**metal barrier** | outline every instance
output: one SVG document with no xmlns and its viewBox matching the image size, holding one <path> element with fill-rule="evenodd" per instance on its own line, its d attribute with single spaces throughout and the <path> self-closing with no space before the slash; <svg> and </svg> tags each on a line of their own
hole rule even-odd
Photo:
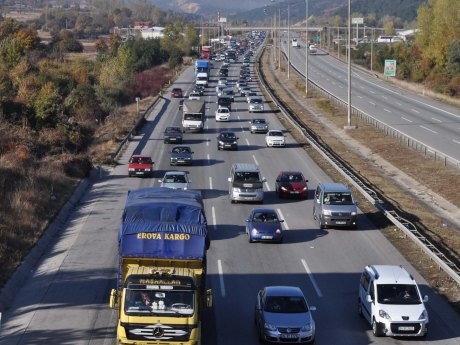
<svg viewBox="0 0 460 345">
<path fill-rule="evenodd" d="M 149 113 L 157 104 L 161 98 L 162 98 L 160 94 L 155 98 L 155 99 L 148 107 L 144 112 L 144 114 L 140 117 L 136 123 L 130 131 L 120 143 L 119 147 L 117 149 L 112 155 L 112 161 L 116 161 L 119 157 L 120 154 L 123 150 L 125 146 L 131 139 L 134 136 L 137 129 L 142 126 L 145 120 Z"/>
<path fill-rule="evenodd" d="M 304 125 L 282 100 L 277 99 L 268 85 L 265 79 L 259 68 L 259 64 L 256 64 L 256 73 L 261 84 L 274 103 L 286 119 L 300 132 L 313 148 L 314 148 L 339 172 L 352 183 L 355 188 L 370 202 L 379 210 L 396 226 L 402 231 L 422 249 L 442 270 L 448 274 L 450 278 L 460 284 L 460 269 L 433 244 L 427 238 L 421 234 L 413 224 L 401 217 L 393 210 L 391 205 L 382 201 L 378 194 L 371 188 L 363 182 L 361 178 L 347 167 L 346 163 L 342 161 L 331 152 L 322 144 L 316 139 L 314 134 Z M 277 83 L 282 86 L 288 92 L 283 82 Z M 263 50 L 256 57 L 258 61 Z M 336 98 L 337 102 L 341 100 Z"/>
</svg>

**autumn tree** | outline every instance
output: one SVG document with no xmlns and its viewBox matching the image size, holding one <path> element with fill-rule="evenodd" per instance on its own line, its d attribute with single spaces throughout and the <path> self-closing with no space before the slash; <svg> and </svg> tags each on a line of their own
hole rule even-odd
<svg viewBox="0 0 460 345">
<path fill-rule="evenodd" d="M 62 99 L 55 85 L 51 82 L 46 82 L 42 87 L 35 100 L 34 105 L 35 115 L 38 125 L 45 127 L 50 126 L 52 127 L 58 123 L 59 117 L 62 113 Z"/>
</svg>

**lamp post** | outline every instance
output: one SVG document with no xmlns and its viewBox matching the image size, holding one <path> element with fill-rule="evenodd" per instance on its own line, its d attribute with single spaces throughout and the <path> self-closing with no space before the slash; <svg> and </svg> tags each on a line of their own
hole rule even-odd
<svg viewBox="0 0 460 345">
<path fill-rule="evenodd" d="M 308 53 L 309 49 L 308 34 L 308 0 L 306 0 L 306 25 L 305 23 L 306 29 L 306 57 L 305 80 L 305 91 L 307 97 L 308 95 Z"/>
<path fill-rule="evenodd" d="M 279 38 L 278 53 L 278 68 L 280 71 L 281 67 L 281 33 L 278 34 Z M 281 30 L 281 8 L 279 8 L 278 21 L 279 30 Z"/>
<path fill-rule="evenodd" d="M 289 81 L 290 77 L 290 49 L 291 45 L 290 38 L 290 4 L 288 4 L 288 39 L 287 41 L 288 45 L 287 54 L 288 52 L 287 70 L 287 78 Z"/>
<path fill-rule="evenodd" d="M 347 126 L 351 128 L 351 0 L 348 0 L 348 33 L 347 42 L 348 48 L 347 46 L 348 58 L 348 105 L 347 109 L 348 117 Z"/>
</svg>

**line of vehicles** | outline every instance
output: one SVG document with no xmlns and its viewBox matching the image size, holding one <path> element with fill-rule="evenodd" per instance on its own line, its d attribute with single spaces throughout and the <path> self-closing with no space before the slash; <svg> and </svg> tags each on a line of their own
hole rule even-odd
<svg viewBox="0 0 460 345">
<path fill-rule="evenodd" d="M 110 306 L 118 311 L 117 344 L 200 344 L 204 308 L 212 306 L 212 291 L 206 288 L 206 252 L 210 244 L 206 217 L 200 193 L 190 189 L 190 179 L 185 171 L 167 171 L 159 181 L 160 187 L 142 188 L 128 193 L 118 238 L 119 251 L 117 287 L 111 291 Z M 428 327 L 428 315 L 424 303 L 428 301 L 427 297 L 422 298 L 417 284 L 402 266 L 370 265 L 363 270 L 358 289 L 358 311 L 371 326 L 375 336 L 426 336 Z M 254 321 L 260 342 L 283 343 L 311 343 L 315 342 L 316 326 L 312 313 L 317 309 L 309 304 L 300 287 L 280 286 L 266 286 L 257 293 L 254 311 Z M 170 165 L 193 165 L 193 152 L 190 146 L 183 144 L 183 134 L 187 132 L 203 132 L 206 119 L 205 101 L 201 99 L 205 91 L 210 91 L 211 66 L 196 62 L 196 85 L 202 85 L 203 94 L 195 88 L 200 99 L 184 98 L 184 91 L 174 87 L 170 96 L 182 99 L 182 126 L 167 126 L 163 139 L 165 144 L 174 144 L 170 150 Z M 346 185 L 335 183 L 319 183 L 314 193 L 313 218 L 317 220 L 319 228 L 344 227 L 356 229 L 358 225 L 357 204 L 350 189 Z M 216 122 L 231 121 L 231 105 L 235 100 L 235 93 L 224 94 L 223 90 L 238 88 L 243 101 L 248 103 L 248 112 L 264 112 L 263 99 L 247 86 L 247 81 L 252 77 L 249 68 L 251 59 L 249 54 L 243 56 L 240 78 L 234 86 L 227 83 L 229 66 L 238 60 L 234 46 L 219 70 L 216 90 L 218 107 L 215 113 Z M 231 203 L 246 202 L 264 203 L 264 178 L 256 164 L 233 163 L 228 176 L 229 199 Z M 245 221 L 245 231 L 249 242 L 283 242 L 284 233 L 283 222 L 276 210 L 268 207 L 254 207 Z M 299 171 L 280 171 L 275 182 L 275 193 L 280 198 L 308 198 L 308 179 Z M 267 147 L 285 146 L 285 135 L 282 130 L 272 129 L 263 117 L 251 118 L 249 129 L 251 133 L 265 133 Z M 128 164 L 128 176 L 152 176 L 154 163 L 149 156 L 133 155 Z M 217 150 L 238 149 L 238 135 L 232 130 L 221 130 L 216 140 Z M 261 99 L 262 108 L 251 108 L 250 99 Z M 199 73 L 206 73 L 206 84 L 199 82 Z M 249 61 L 249 66 L 243 66 L 246 56 Z"/>
</svg>

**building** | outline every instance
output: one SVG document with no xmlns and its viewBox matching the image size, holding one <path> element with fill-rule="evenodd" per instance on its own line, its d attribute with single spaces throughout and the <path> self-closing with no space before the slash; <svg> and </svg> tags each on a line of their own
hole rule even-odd
<svg viewBox="0 0 460 345">
<path fill-rule="evenodd" d="M 149 28 L 145 28 L 140 30 L 140 31 L 142 38 L 146 39 L 163 38 L 164 34 L 164 27 L 151 27 Z"/>
</svg>

